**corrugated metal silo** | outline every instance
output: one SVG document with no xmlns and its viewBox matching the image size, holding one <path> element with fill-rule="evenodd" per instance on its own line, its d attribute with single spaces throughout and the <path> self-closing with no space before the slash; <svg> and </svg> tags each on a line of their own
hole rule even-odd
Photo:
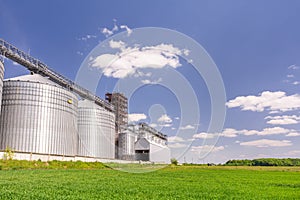
<svg viewBox="0 0 300 200">
<path fill-rule="evenodd" d="M 28 152 L 53 155 L 68 155 L 73 156 L 77 154 L 78 137 L 77 130 L 77 121 L 78 115 L 77 111 L 78 101 L 76 96 L 72 93 L 61 87 L 44 77 L 34 73 L 34 75 L 27 75 L 5 80 L 4 81 L 3 91 L 2 112 L 0 119 L 0 149 L 3 150 L 8 147 L 17 152 Z"/>
<path fill-rule="evenodd" d="M 106 110 L 90 101 L 86 100 L 80 100 L 78 106 L 78 112 L 79 116 L 78 121 L 79 147 L 78 145 L 78 155 L 82 156 L 113 159 L 115 156 L 115 117 L 114 113 Z"/>
<path fill-rule="evenodd" d="M 124 160 L 135 160 L 135 148 L 136 134 L 134 131 L 135 130 L 127 130 L 119 134 L 118 144 L 119 148 L 118 153 L 119 153 L 118 158 Z"/>
<path fill-rule="evenodd" d="M 1 109 L 2 95 L 3 82 L 4 72 L 4 66 L 1 60 L 0 62 L 0 115 L 1 113 Z"/>
</svg>

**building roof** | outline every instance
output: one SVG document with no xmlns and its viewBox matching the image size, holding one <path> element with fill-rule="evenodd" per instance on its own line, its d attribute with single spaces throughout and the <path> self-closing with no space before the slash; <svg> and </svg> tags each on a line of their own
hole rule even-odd
<svg viewBox="0 0 300 200">
<path fill-rule="evenodd" d="M 42 76 L 38 74 L 30 74 L 28 75 L 24 75 L 16 77 L 5 79 L 3 80 L 6 81 L 20 81 L 33 82 L 47 84 L 55 86 L 62 87 L 52 81 L 47 77 Z"/>
</svg>

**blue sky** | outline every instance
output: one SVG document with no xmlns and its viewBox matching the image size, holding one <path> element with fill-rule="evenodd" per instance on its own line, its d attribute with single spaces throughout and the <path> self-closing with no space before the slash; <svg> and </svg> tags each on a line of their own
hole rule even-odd
<svg viewBox="0 0 300 200">
<path fill-rule="evenodd" d="M 211 115 L 211 104 L 208 89 L 203 79 L 192 66 L 179 56 L 180 66 L 174 69 L 181 74 L 189 81 L 199 103 L 200 113 L 200 120 L 195 122 L 194 118 L 181 119 L 180 105 L 173 93 L 169 90 L 158 85 L 145 84 L 130 97 L 130 113 L 141 114 L 134 117 L 147 116 L 142 121 L 163 125 L 161 131 L 167 134 L 171 137 L 170 145 L 174 147 L 174 152 L 181 149 L 195 139 L 191 147 L 181 159 L 190 162 L 223 162 L 230 159 L 236 159 L 266 157 L 300 157 L 299 137 L 300 129 L 300 89 L 300 37 L 299 18 L 300 2 L 295 0 L 285 1 L 138 1 L 41 1 L 33 0 L 24 2 L 14 0 L 10 1 L 0 0 L 1 7 L 0 18 L 0 37 L 4 39 L 41 60 L 63 75 L 74 80 L 83 61 L 98 44 L 105 41 L 107 37 L 102 33 L 105 28 L 111 31 L 116 23 L 118 29 L 113 35 L 127 30 L 120 25 L 126 25 L 131 29 L 145 27 L 160 27 L 175 30 L 189 36 L 204 47 L 216 64 L 223 79 L 226 92 L 227 112 L 223 131 L 216 133 L 211 133 L 207 131 Z M 103 98 L 105 90 L 111 90 L 118 79 L 111 76 L 103 79 L 97 90 L 97 94 Z M 5 77 L 11 77 L 28 73 L 25 69 L 7 61 Z M 208 143 L 209 139 L 215 140 L 218 134 L 218 141 L 213 149 Z M 167 74 L 170 67 L 159 70 L 160 75 Z M 211 151 L 207 157 L 203 158 L 199 152 Z M 146 67 L 142 73 L 154 72 Z M 147 75 L 142 78 L 146 84 Z M 157 75 L 152 81 L 161 78 Z M 190 136 L 185 138 L 184 133 Z M 180 128 L 181 134 L 177 135 Z M 179 122 L 185 120 L 184 124 Z"/>
</svg>

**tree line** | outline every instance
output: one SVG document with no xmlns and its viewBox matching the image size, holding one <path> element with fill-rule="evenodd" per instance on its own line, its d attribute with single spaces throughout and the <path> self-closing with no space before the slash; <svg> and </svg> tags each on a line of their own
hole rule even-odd
<svg viewBox="0 0 300 200">
<path fill-rule="evenodd" d="M 249 160 L 248 159 L 242 160 L 230 160 L 228 161 L 223 165 L 228 166 L 300 166 L 300 159 L 298 158 L 285 158 L 281 159 L 275 158 L 259 158 L 261 159 L 257 159 Z"/>
</svg>

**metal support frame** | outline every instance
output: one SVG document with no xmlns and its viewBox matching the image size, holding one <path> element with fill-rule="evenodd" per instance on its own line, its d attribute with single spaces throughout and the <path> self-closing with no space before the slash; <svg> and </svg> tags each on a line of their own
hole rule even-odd
<svg viewBox="0 0 300 200">
<path fill-rule="evenodd" d="M 114 111 L 114 107 L 111 103 L 106 102 L 99 97 L 95 95 L 88 90 L 84 88 L 65 77 L 56 72 L 48 66 L 39 60 L 34 58 L 10 44 L 2 39 L 0 39 L 0 55 L 12 60 L 12 61 L 16 62 L 25 67 L 29 70 L 33 72 L 49 78 L 52 81 L 63 87 L 67 88 L 80 96 L 85 99 L 88 99 L 95 102 L 98 105 L 110 111 Z"/>
</svg>

